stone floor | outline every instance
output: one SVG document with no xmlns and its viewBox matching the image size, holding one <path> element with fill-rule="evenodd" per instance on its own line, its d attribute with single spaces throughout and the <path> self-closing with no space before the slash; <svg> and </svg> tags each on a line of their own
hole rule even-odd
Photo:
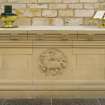
<svg viewBox="0 0 105 105">
<path fill-rule="evenodd" d="M 0 101 L 0 105 L 105 105 L 105 99 L 6 99 L 8 100 L 4 99 L 1 99 Z"/>
</svg>

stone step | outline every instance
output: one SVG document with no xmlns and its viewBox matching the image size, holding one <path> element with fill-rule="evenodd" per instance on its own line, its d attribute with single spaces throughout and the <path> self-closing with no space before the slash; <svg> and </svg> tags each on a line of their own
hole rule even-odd
<svg viewBox="0 0 105 105">
<path fill-rule="evenodd" d="M 0 99 L 0 105 L 105 105 L 105 99 L 104 98 L 100 98 L 94 99 L 95 98 L 91 99 L 76 99 L 62 98 L 63 99 L 60 98 L 56 99 L 58 98 L 54 99 L 49 99 L 51 98 L 47 99 L 42 99 L 44 98 L 40 99 Z"/>
</svg>

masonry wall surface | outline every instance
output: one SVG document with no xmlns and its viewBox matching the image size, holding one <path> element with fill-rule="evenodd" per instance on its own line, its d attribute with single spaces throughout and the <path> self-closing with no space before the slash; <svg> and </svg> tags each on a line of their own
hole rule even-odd
<svg viewBox="0 0 105 105">
<path fill-rule="evenodd" d="M 103 0 L 0 0 L 0 13 L 3 12 L 3 6 L 6 4 L 12 4 L 13 6 L 14 11 L 18 10 L 16 11 L 19 13 L 20 13 L 18 18 L 16 24 L 21 25 L 33 25 L 37 26 L 42 25 L 44 26 L 49 25 L 55 25 L 59 26 L 66 25 L 84 25 L 93 24 L 92 22 L 91 24 L 91 19 L 95 12 L 100 9 L 105 9 L 105 1 Z"/>
</svg>

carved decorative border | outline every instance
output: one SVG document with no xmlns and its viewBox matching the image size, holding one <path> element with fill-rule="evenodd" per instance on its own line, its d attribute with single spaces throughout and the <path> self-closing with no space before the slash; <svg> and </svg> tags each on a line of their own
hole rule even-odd
<svg viewBox="0 0 105 105">
<path fill-rule="evenodd" d="M 80 47 L 78 48 L 85 47 L 101 47 L 101 48 L 105 47 L 105 35 L 104 31 L 100 32 L 102 31 L 75 31 L 75 32 L 70 30 L 70 31 L 59 32 L 53 31 L 49 32 L 51 31 L 45 32 L 46 31 L 42 32 L 38 31 L 39 32 L 35 31 L 18 31 L 20 32 L 16 31 L 15 32 L 13 31 L 8 31 L 10 32 L 6 31 L 1 31 L 0 36 L 0 47 L 5 48 L 10 47 L 15 48 L 13 47 L 18 48 L 16 47 L 25 48 L 42 47 L 54 46 L 55 47 Z"/>
</svg>

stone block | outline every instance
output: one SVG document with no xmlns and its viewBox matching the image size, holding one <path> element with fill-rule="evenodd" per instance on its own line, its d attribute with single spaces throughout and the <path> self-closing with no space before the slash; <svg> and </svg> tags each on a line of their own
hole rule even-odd
<svg viewBox="0 0 105 105">
<path fill-rule="evenodd" d="M 83 4 L 81 3 L 73 3 L 68 5 L 70 9 L 83 9 Z"/>
<path fill-rule="evenodd" d="M 48 18 L 49 25 L 54 26 L 63 26 L 64 24 L 64 20 L 61 18 Z"/>
<path fill-rule="evenodd" d="M 78 0 L 63 0 L 63 3 L 78 3 L 80 1 Z"/>
<path fill-rule="evenodd" d="M 63 17 L 72 17 L 74 14 L 73 10 L 60 10 L 59 9 L 58 16 Z"/>
<path fill-rule="evenodd" d="M 20 17 L 16 20 L 15 24 L 19 26 L 27 26 L 31 25 L 31 18 L 21 17 Z"/>
<path fill-rule="evenodd" d="M 58 3 L 62 2 L 62 0 L 38 0 L 38 3 Z"/>
<path fill-rule="evenodd" d="M 31 58 L 30 56 L 26 55 L 4 55 L 3 58 L 3 64 L 2 62 L 3 67 L 3 71 L 1 75 L 2 75 L 0 78 L 3 80 L 11 81 L 18 80 L 16 81 L 22 80 L 20 81 L 27 80 L 32 80 L 32 71 L 28 68 L 30 68 Z"/>
<path fill-rule="evenodd" d="M 57 11 L 55 10 L 43 10 L 42 12 L 42 16 L 45 17 L 56 17 L 57 15 Z"/>
<path fill-rule="evenodd" d="M 80 0 L 80 2 L 91 3 L 95 3 L 99 1 L 97 0 Z"/>
<path fill-rule="evenodd" d="M 49 4 L 49 9 L 65 9 L 69 6 L 67 4 Z"/>
<path fill-rule="evenodd" d="M 89 81 L 96 80 L 104 80 L 105 76 L 104 74 L 105 66 L 104 64 L 105 60 L 105 56 L 103 55 L 89 55 L 85 54 L 87 55 L 77 55 L 77 65 L 75 70 L 74 71 L 74 76 L 75 74 L 74 78 L 77 80 L 91 80 Z"/>
<path fill-rule="evenodd" d="M 73 26 L 72 25 L 74 26 L 81 25 L 83 24 L 83 18 L 65 18 L 65 25 L 69 26 L 69 25 Z"/>
<path fill-rule="evenodd" d="M 49 24 L 49 22 L 47 18 L 33 18 L 32 21 L 32 25 L 35 26 L 48 26 Z"/>
<path fill-rule="evenodd" d="M 31 8 L 40 9 L 47 9 L 48 8 L 48 4 L 42 4 L 44 3 L 40 4 L 41 3 L 37 4 L 39 3 L 35 4 L 27 4 L 27 8 Z"/>
<path fill-rule="evenodd" d="M 93 10 L 75 10 L 75 16 L 78 17 L 92 17 L 93 16 L 95 11 Z"/>
</svg>

